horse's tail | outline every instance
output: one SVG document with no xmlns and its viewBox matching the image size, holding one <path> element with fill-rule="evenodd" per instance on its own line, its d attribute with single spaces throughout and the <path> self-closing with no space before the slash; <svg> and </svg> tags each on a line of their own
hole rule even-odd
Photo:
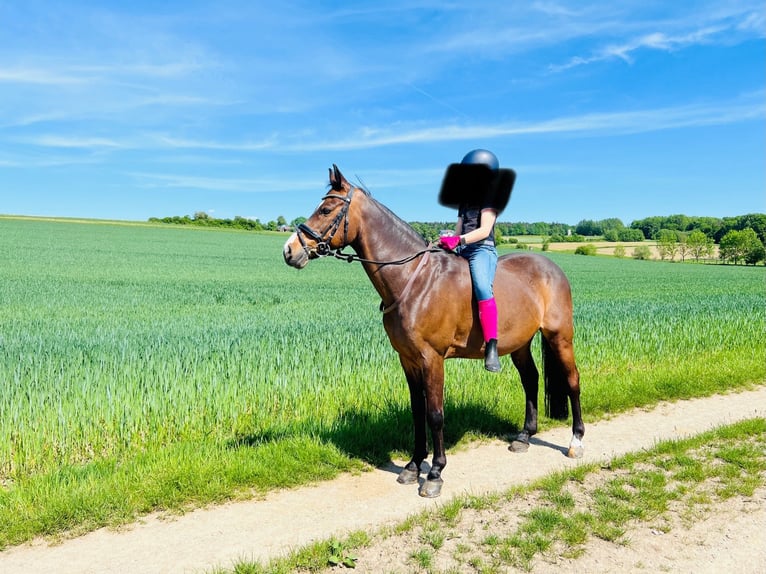
<svg viewBox="0 0 766 574">
<path fill-rule="evenodd" d="M 551 347 L 545 336 L 541 332 L 541 343 L 543 366 L 544 387 L 545 395 L 545 414 L 549 417 L 559 420 L 567 420 L 569 411 L 568 407 L 569 391 L 569 386 L 565 372 L 558 356 Z"/>
</svg>

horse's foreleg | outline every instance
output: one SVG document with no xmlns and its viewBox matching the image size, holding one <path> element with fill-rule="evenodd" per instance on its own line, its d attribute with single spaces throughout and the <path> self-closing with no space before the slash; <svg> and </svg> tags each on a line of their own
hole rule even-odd
<svg viewBox="0 0 766 574">
<path fill-rule="evenodd" d="M 436 357 L 425 366 L 423 375 L 426 409 L 426 417 L 431 434 L 434 451 L 431 468 L 424 483 L 420 489 L 419 494 L 424 497 L 432 498 L 440 495 L 443 482 L 441 474 L 447 462 L 443 435 L 444 419 L 443 399 L 444 395 L 444 366 L 442 357 Z"/>
<path fill-rule="evenodd" d="M 531 342 L 510 354 L 514 364 L 520 375 L 525 394 L 525 420 L 523 429 L 512 442 L 508 449 L 514 452 L 524 452 L 528 451 L 530 437 L 537 433 L 538 419 L 538 396 L 539 374 L 530 350 Z"/>
<path fill-rule="evenodd" d="M 414 446 L 412 458 L 398 476 L 397 481 L 401 484 L 413 484 L 417 482 L 419 477 L 421 464 L 428 454 L 426 431 L 426 400 L 423 385 L 420 376 L 415 374 L 403 364 L 409 388 L 411 408 L 414 428 Z"/>
</svg>

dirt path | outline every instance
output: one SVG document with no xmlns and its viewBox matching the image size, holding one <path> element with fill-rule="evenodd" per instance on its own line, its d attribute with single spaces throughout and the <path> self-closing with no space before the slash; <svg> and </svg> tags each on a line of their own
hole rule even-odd
<svg viewBox="0 0 766 574">
<path fill-rule="evenodd" d="M 265 560 L 315 540 L 358 529 L 369 529 L 404 519 L 408 514 L 445 502 L 457 494 L 502 490 L 578 463 L 564 456 L 570 437 L 569 429 L 557 428 L 537 435 L 528 454 L 511 454 L 504 442 L 496 441 L 450 455 L 442 498 L 430 501 L 417 496 L 417 486 L 403 486 L 396 484 L 396 466 L 354 476 L 346 476 L 314 486 L 274 493 L 262 500 L 233 503 L 189 513 L 177 518 L 150 517 L 119 531 L 104 529 L 52 546 L 43 540 L 0 552 L 0 573 L 142 573 L 199 572 L 218 566 L 229 567 L 241 559 Z M 584 462 L 595 462 L 652 446 L 659 440 L 680 438 L 747 418 L 766 417 L 766 384 L 748 392 L 663 404 L 650 411 L 641 410 L 601 422 L 586 425 Z M 758 533 L 764 532 L 763 504 L 760 511 L 736 516 L 727 522 L 727 529 L 716 534 L 723 543 L 729 540 L 729 558 L 735 558 L 743 540 L 737 541 L 740 532 L 760 543 Z M 674 553 L 687 544 L 696 544 L 691 533 L 664 536 L 665 552 Z M 731 559 L 725 563 L 727 571 L 756 572 L 750 552 L 739 567 Z M 604 558 L 606 568 L 592 571 L 629 570 L 627 563 L 615 558 Z M 655 537 L 646 550 L 657 554 L 661 537 Z M 710 566 L 710 557 L 696 556 L 693 551 L 688 554 Z"/>
</svg>

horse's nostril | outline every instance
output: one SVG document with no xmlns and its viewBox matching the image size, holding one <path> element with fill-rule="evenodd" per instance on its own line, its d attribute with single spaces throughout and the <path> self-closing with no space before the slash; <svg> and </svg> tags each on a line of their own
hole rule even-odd
<svg viewBox="0 0 766 574">
<path fill-rule="evenodd" d="M 288 240 L 283 247 L 283 257 L 287 263 L 288 262 L 292 259 L 292 252 L 291 248 L 290 241 Z"/>
</svg>

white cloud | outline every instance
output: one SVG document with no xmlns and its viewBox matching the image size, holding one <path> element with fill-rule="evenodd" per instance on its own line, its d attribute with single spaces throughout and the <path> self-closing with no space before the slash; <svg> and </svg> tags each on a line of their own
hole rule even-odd
<svg viewBox="0 0 766 574">
<path fill-rule="evenodd" d="M 510 123 L 436 126 L 428 125 L 423 127 L 398 125 L 382 128 L 363 128 L 358 131 L 356 137 L 330 141 L 304 143 L 278 147 L 292 151 L 323 151 L 365 149 L 392 145 L 500 138 L 499 137 L 541 134 L 624 134 L 728 124 L 762 119 L 766 118 L 766 110 L 762 103 L 765 93 L 761 92 L 733 101 L 693 104 L 653 109 L 592 113 L 533 122 L 514 122 Z"/>
<path fill-rule="evenodd" d="M 107 148 L 127 148 L 131 146 L 113 139 L 97 137 L 91 137 L 48 135 L 41 135 L 28 138 L 23 138 L 19 140 L 25 143 L 42 147 L 65 148 L 86 148 L 91 149 L 96 148 L 100 149 Z"/>
<path fill-rule="evenodd" d="M 29 84 L 47 85 L 54 86 L 69 85 L 83 83 L 85 80 L 74 75 L 63 74 L 57 71 L 50 70 L 43 68 L 0 68 L 0 83 Z"/>
<path fill-rule="evenodd" d="M 207 177 L 193 175 L 143 172 L 134 172 L 127 174 L 139 180 L 140 186 L 148 188 L 182 188 L 245 193 L 284 192 L 292 192 L 298 189 L 314 188 L 318 185 L 316 179 L 301 181 L 282 179 L 275 179 Z"/>
<path fill-rule="evenodd" d="M 701 45 L 736 43 L 755 36 L 762 38 L 766 35 L 765 27 L 757 27 L 765 21 L 763 15 L 752 12 L 733 14 L 726 12 L 703 16 L 701 20 L 688 22 L 682 20 L 674 21 L 636 23 L 641 28 L 655 28 L 655 31 L 647 31 L 623 42 L 607 44 L 586 56 L 579 55 L 571 57 L 568 61 L 562 64 L 553 64 L 548 67 L 549 72 L 560 72 L 583 65 L 618 59 L 632 64 L 635 53 L 645 49 L 669 52 L 685 49 L 689 47 Z"/>
</svg>

